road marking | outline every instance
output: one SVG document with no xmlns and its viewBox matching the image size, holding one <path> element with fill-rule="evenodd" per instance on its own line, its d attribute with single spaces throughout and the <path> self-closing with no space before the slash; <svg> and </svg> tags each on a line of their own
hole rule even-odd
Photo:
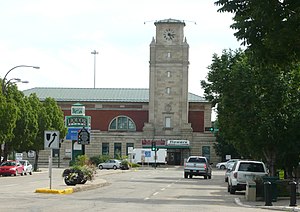
<svg viewBox="0 0 300 212">
<path fill-rule="evenodd" d="M 7 185 L 1 185 L 4 186 L 9 187 L 13 186 L 17 186 L 19 184 L 9 184 Z"/>
<path fill-rule="evenodd" d="M 152 195 L 154 196 L 158 194 L 160 192 L 156 192 Z"/>
<path fill-rule="evenodd" d="M 163 191 L 167 188 L 162 188 L 161 191 Z"/>
</svg>

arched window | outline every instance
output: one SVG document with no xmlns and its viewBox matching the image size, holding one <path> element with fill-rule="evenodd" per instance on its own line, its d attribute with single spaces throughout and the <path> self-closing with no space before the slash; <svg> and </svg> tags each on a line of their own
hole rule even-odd
<svg viewBox="0 0 300 212">
<path fill-rule="evenodd" d="M 109 126 L 109 131 L 136 131 L 136 126 L 132 119 L 126 116 L 119 116 L 115 118 L 114 118 L 111 122 Z"/>
</svg>

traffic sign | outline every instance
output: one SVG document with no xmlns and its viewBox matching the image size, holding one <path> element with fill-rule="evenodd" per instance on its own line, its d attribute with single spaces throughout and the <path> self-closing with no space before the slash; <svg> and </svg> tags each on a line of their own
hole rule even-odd
<svg viewBox="0 0 300 212">
<path fill-rule="evenodd" d="M 90 134 L 88 130 L 83 127 L 78 133 L 78 144 L 81 144 L 86 145 L 90 144 Z"/>
<path fill-rule="evenodd" d="M 44 148 L 47 149 L 59 149 L 59 131 L 44 131 Z"/>
</svg>

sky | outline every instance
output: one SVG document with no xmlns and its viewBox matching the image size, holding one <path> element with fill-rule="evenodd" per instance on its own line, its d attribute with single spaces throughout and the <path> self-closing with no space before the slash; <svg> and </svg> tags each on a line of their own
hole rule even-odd
<svg viewBox="0 0 300 212">
<path fill-rule="evenodd" d="M 17 83 L 19 90 L 25 90 L 36 87 L 94 88 L 94 68 L 96 71 L 95 88 L 149 88 L 149 62 L 150 44 L 155 34 L 155 21 L 171 18 L 184 21 L 186 25 L 184 29 L 185 36 L 190 47 L 189 58 L 189 92 L 202 96 L 203 92 L 200 85 L 200 81 L 206 79 L 208 71 L 207 67 L 212 63 L 212 57 L 214 53 L 221 55 L 223 49 L 236 49 L 240 47 L 239 43 L 234 36 L 234 31 L 230 28 L 233 14 L 216 12 L 219 7 L 214 5 L 214 0 L 65 0 L 12 0 L 0 2 L 0 78 L 4 77 L 7 72 L 14 67 L 20 65 L 39 66 L 41 69 L 25 68 L 15 68 L 7 75 L 7 79 L 19 78 L 30 83 Z M 99 53 L 95 57 L 91 52 L 95 50 Z"/>
</svg>

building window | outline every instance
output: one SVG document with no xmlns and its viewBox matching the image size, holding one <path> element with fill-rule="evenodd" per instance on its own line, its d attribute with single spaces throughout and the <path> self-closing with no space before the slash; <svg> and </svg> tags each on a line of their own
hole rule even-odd
<svg viewBox="0 0 300 212">
<path fill-rule="evenodd" d="M 111 122 L 109 126 L 109 130 L 111 131 L 115 130 L 116 131 L 136 131 L 136 126 L 132 119 L 126 116 L 119 116 L 115 118 L 111 121 Z"/>
<path fill-rule="evenodd" d="M 122 157 L 121 151 L 122 147 L 121 143 L 114 143 L 114 158 L 118 159 Z"/>
<path fill-rule="evenodd" d="M 171 118 L 170 117 L 166 117 L 165 120 L 165 128 L 171 128 Z"/>
<path fill-rule="evenodd" d="M 126 155 L 129 155 L 129 153 L 128 149 L 130 148 L 134 148 L 134 143 L 127 143 L 126 146 Z"/>
<path fill-rule="evenodd" d="M 167 71 L 167 77 L 170 78 L 171 76 L 171 72 L 169 71 Z"/>
<path fill-rule="evenodd" d="M 109 155 L 109 143 L 102 143 L 102 155 Z"/>
<path fill-rule="evenodd" d="M 211 157 L 210 152 L 210 146 L 202 146 L 202 155 L 208 159 L 209 161 L 210 159 L 210 155 Z"/>
<path fill-rule="evenodd" d="M 171 90 L 171 88 L 169 87 L 166 88 L 166 93 L 169 94 L 170 94 Z"/>
</svg>

